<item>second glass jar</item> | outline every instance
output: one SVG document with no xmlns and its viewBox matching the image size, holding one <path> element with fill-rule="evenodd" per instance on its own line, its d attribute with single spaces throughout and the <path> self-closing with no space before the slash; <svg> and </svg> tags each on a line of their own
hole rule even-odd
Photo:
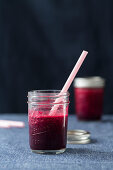
<svg viewBox="0 0 113 170">
<path fill-rule="evenodd" d="M 83 78 L 76 78 L 74 82 L 74 86 L 75 104 L 76 114 L 78 119 L 81 120 L 100 120 L 103 110 L 103 101 L 104 93 L 105 79 L 104 79 L 100 77 L 85 77 Z"/>
</svg>

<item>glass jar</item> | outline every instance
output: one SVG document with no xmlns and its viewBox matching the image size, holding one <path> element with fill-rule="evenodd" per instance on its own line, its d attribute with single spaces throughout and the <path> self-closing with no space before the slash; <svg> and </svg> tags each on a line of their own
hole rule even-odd
<svg viewBox="0 0 113 170">
<path fill-rule="evenodd" d="M 64 152 L 66 148 L 67 138 L 67 132 L 68 114 L 69 98 L 69 94 L 68 92 L 60 94 L 60 90 L 36 90 L 28 92 L 28 112 L 29 132 L 29 141 L 30 147 L 33 152 L 40 153 L 56 153 L 56 154 Z M 57 106 L 57 107 L 54 106 L 58 105 Z"/>
<path fill-rule="evenodd" d="M 104 79 L 100 77 L 87 77 L 85 78 L 76 78 L 74 82 L 74 88 L 75 104 L 76 114 L 78 119 L 81 120 L 100 120 L 101 118 L 102 113 L 103 109 L 103 101 L 104 93 L 105 79 Z"/>
</svg>

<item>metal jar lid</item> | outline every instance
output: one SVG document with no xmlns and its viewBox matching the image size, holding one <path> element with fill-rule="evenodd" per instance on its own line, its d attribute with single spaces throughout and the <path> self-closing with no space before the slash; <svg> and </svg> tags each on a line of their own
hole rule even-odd
<svg viewBox="0 0 113 170">
<path fill-rule="evenodd" d="M 67 132 L 67 143 L 70 144 L 85 144 L 90 143 L 90 132 L 83 130 L 71 130 Z"/>
<path fill-rule="evenodd" d="M 105 86 L 105 79 L 104 78 L 93 76 L 95 77 L 86 77 L 82 78 L 82 77 L 75 78 L 74 83 L 74 87 L 81 88 L 101 88 Z"/>
</svg>

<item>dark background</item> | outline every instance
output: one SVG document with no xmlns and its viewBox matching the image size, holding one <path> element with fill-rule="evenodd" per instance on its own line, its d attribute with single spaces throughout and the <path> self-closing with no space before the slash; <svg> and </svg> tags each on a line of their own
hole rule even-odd
<svg viewBox="0 0 113 170">
<path fill-rule="evenodd" d="M 89 53 L 77 76 L 101 76 L 105 78 L 106 82 L 104 106 L 104 113 L 112 113 L 113 99 L 113 27 L 113 0 L 99 0 L 101 1 L 93 0 L 42 0 L 0 0 L 0 112 L 27 112 L 27 91 L 34 89 L 61 89 L 75 64 L 82 51 L 87 49 Z M 73 84 L 69 90 L 71 94 L 70 99 L 71 102 L 70 107 L 70 113 L 74 113 L 74 103 Z"/>
</svg>

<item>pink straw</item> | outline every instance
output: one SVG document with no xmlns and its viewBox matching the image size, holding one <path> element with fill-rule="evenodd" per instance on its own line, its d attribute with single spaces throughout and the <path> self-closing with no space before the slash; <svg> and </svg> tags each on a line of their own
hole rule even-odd
<svg viewBox="0 0 113 170">
<path fill-rule="evenodd" d="M 81 66 L 88 53 L 87 51 L 83 51 L 78 60 L 72 71 L 67 80 L 59 95 L 63 93 L 67 92 L 73 80 Z M 57 109 L 58 107 L 58 105 L 54 105 L 51 110 L 49 115 L 51 115 L 53 110 Z M 59 103 L 61 100 L 61 98 L 57 98 L 59 99 L 56 99 L 54 103 Z"/>
<path fill-rule="evenodd" d="M 17 121 L 5 120 L 0 120 L 0 128 L 4 128 L 17 127 L 21 128 L 25 126 L 25 123 L 21 121 Z"/>
</svg>

